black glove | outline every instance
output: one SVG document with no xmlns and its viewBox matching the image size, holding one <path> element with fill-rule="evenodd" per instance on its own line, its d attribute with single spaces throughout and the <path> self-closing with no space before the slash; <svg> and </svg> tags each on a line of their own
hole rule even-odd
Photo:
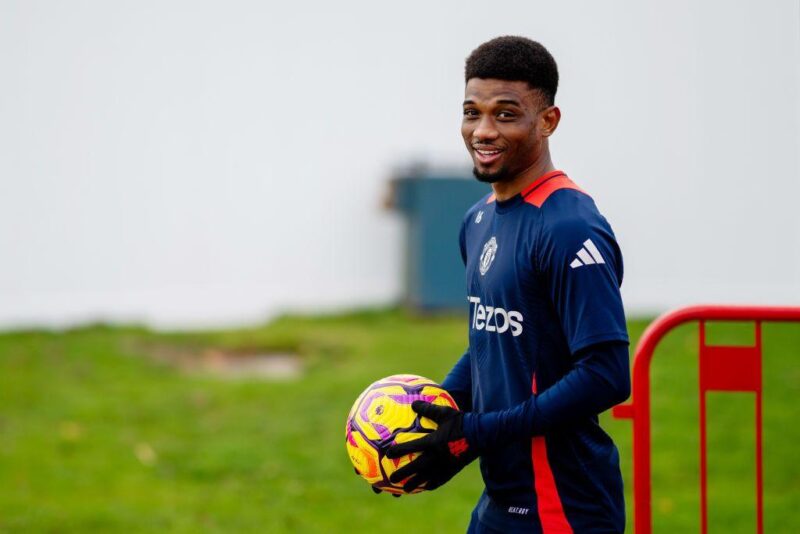
<svg viewBox="0 0 800 534">
<path fill-rule="evenodd" d="M 390 458 L 398 458 L 414 452 L 423 452 L 418 458 L 394 472 L 390 477 L 390 481 L 395 484 L 408 478 L 402 489 L 408 493 L 424 484 L 427 490 L 436 489 L 447 482 L 464 467 L 478 456 L 471 448 L 463 432 L 463 421 L 464 413 L 449 407 L 436 405 L 422 401 L 416 401 L 411 404 L 413 410 L 420 415 L 436 422 L 438 426 L 436 430 L 419 439 L 392 446 L 387 451 L 386 456 Z"/>
</svg>

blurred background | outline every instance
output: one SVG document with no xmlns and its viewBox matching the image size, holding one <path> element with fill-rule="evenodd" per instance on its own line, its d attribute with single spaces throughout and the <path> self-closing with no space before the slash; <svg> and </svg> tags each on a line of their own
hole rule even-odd
<svg viewBox="0 0 800 534">
<path fill-rule="evenodd" d="M 398 305 L 422 293 L 416 253 L 435 228 L 447 244 L 436 256 L 458 268 L 457 221 L 420 224 L 407 185 L 434 182 L 480 197 L 459 132 L 465 58 L 479 43 L 502 34 L 520 34 L 542 42 L 558 61 L 561 79 L 557 100 L 564 117 L 551 145 L 555 163 L 591 194 L 614 228 L 625 257 L 624 299 L 634 340 L 655 313 L 694 302 L 798 305 L 800 293 L 800 4 L 797 0 L 673 2 L 376 2 L 1 1 L 0 6 L 0 342 L 0 530 L 345 531 L 386 524 L 389 532 L 409 529 L 393 520 L 415 515 L 438 531 L 463 531 L 481 487 L 476 468 L 434 494 L 392 501 L 373 496 L 349 471 L 341 430 L 352 399 L 372 380 L 396 372 L 415 372 L 440 380 L 466 344 L 466 329 L 459 315 L 422 316 Z M 697 530 L 696 447 L 696 395 L 695 328 L 670 341 L 674 358 L 686 366 L 653 371 L 655 385 L 664 380 L 665 460 L 653 463 L 665 489 L 655 508 L 665 532 Z M 767 522 L 772 531 L 787 532 L 800 501 L 800 473 L 790 460 L 796 410 L 785 402 L 798 394 L 797 327 L 773 331 L 765 413 Z M 732 448 L 718 467 L 722 531 L 753 530 L 749 456 Z M 752 450 L 749 434 L 730 434 L 742 412 L 753 414 L 746 398 L 720 404 L 718 440 Z M 630 452 L 629 424 L 608 420 L 627 471 Z M 467 199 L 444 193 L 441 213 L 461 212 Z M 747 328 L 719 335 L 747 341 Z"/>
<path fill-rule="evenodd" d="M 627 262 L 623 296 L 630 313 L 653 312 L 689 302 L 797 302 L 800 298 L 800 220 L 795 215 L 800 188 L 800 16 L 797 2 L 592 2 L 404 3 L 393 7 L 369 2 L 268 4 L 261 2 L 5 2 L 0 3 L 0 65 L 2 69 L 0 188 L 0 325 L 61 325 L 96 319 L 144 321 L 153 325 L 191 327 L 260 320 L 285 311 L 394 303 L 402 293 L 402 218 L 381 208 L 389 178 L 396 170 L 419 165 L 471 171 L 459 131 L 464 59 L 479 43 L 499 34 L 522 34 L 544 42 L 560 64 L 559 102 L 564 118 L 552 143 L 555 163 L 593 195 L 617 232 Z"/>
</svg>

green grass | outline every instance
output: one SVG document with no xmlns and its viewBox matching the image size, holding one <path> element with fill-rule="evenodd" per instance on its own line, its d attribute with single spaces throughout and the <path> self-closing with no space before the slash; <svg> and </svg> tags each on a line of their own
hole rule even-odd
<svg viewBox="0 0 800 534">
<path fill-rule="evenodd" d="M 482 486 L 476 464 L 438 491 L 399 499 L 373 495 L 365 483 L 354 475 L 344 450 L 343 421 L 356 395 L 375 378 L 406 371 L 440 380 L 464 349 L 466 322 L 461 318 L 416 317 L 392 309 L 322 317 L 285 317 L 261 327 L 205 333 L 155 333 L 141 328 L 92 326 L 64 332 L 29 331 L 0 334 L 0 531 L 346 532 L 355 531 L 408 532 L 418 523 L 433 532 L 463 532 Z M 657 353 L 653 369 L 654 515 L 657 532 L 693 532 L 699 525 L 696 327 L 687 325 L 668 337 Z M 800 475 L 795 448 L 800 439 L 796 405 L 800 381 L 800 328 L 793 325 L 765 326 L 765 515 L 767 531 L 800 531 Z M 713 394 L 709 398 L 709 444 L 716 449 L 709 461 L 712 532 L 752 532 L 754 523 L 753 396 Z M 294 382 L 232 381 L 181 372 L 146 355 L 155 346 L 297 351 L 303 359 L 305 374 Z M 602 421 L 620 447 L 626 484 L 630 487 L 631 423 L 613 420 L 605 413 Z M 745 327 L 712 330 L 715 342 L 746 342 L 750 335 Z M 631 336 L 638 338 L 646 323 L 630 322 Z"/>
</svg>

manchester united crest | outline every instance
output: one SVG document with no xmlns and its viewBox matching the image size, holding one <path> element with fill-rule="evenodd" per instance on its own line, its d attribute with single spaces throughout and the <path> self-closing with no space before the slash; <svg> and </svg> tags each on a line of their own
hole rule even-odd
<svg viewBox="0 0 800 534">
<path fill-rule="evenodd" d="M 495 237 L 493 236 L 484 245 L 479 264 L 479 271 L 482 276 L 485 275 L 491 266 L 495 258 L 498 247 L 498 245 Z"/>
</svg>

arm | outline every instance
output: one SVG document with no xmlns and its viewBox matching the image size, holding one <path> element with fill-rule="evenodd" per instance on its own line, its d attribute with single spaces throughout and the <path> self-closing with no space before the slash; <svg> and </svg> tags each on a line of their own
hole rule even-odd
<svg viewBox="0 0 800 534">
<path fill-rule="evenodd" d="M 420 439 L 391 447 L 387 454 L 392 459 L 417 451 L 425 451 L 420 457 L 393 473 L 390 480 L 396 483 L 409 478 L 404 487 L 408 493 L 426 482 L 426 489 L 435 489 L 448 481 L 483 451 L 510 440 L 528 438 L 562 425 L 597 414 L 626 399 L 630 393 L 627 342 L 607 342 L 586 347 L 577 354 L 579 358 L 573 369 L 540 395 L 533 395 L 526 401 L 507 410 L 484 413 L 466 412 L 417 401 L 411 407 L 418 413 L 435 421 L 439 425 L 436 431 Z"/>
<path fill-rule="evenodd" d="M 608 342 L 587 347 L 576 354 L 578 358 L 574 368 L 549 388 L 540 394 L 531 396 L 528 400 L 507 410 L 484 413 L 468 413 L 464 415 L 463 425 L 464 435 L 469 443 L 479 450 L 485 450 L 505 441 L 543 434 L 557 426 L 563 426 L 599 413 L 625 400 L 630 395 L 630 381 L 627 342 Z"/>
<path fill-rule="evenodd" d="M 472 411 L 472 385 L 470 355 L 470 351 L 468 347 L 452 369 L 448 374 L 442 383 L 442 387 L 451 394 L 461 411 Z M 459 246 L 461 258 L 465 266 L 467 261 L 466 248 L 466 222 L 472 217 L 469 211 L 462 222 L 459 233 Z"/>
<path fill-rule="evenodd" d="M 471 394 L 472 385 L 470 359 L 469 349 L 467 349 L 457 362 L 441 384 L 442 388 L 449 392 L 456 402 L 460 410 L 465 411 L 472 411 Z"/>
</svg>

